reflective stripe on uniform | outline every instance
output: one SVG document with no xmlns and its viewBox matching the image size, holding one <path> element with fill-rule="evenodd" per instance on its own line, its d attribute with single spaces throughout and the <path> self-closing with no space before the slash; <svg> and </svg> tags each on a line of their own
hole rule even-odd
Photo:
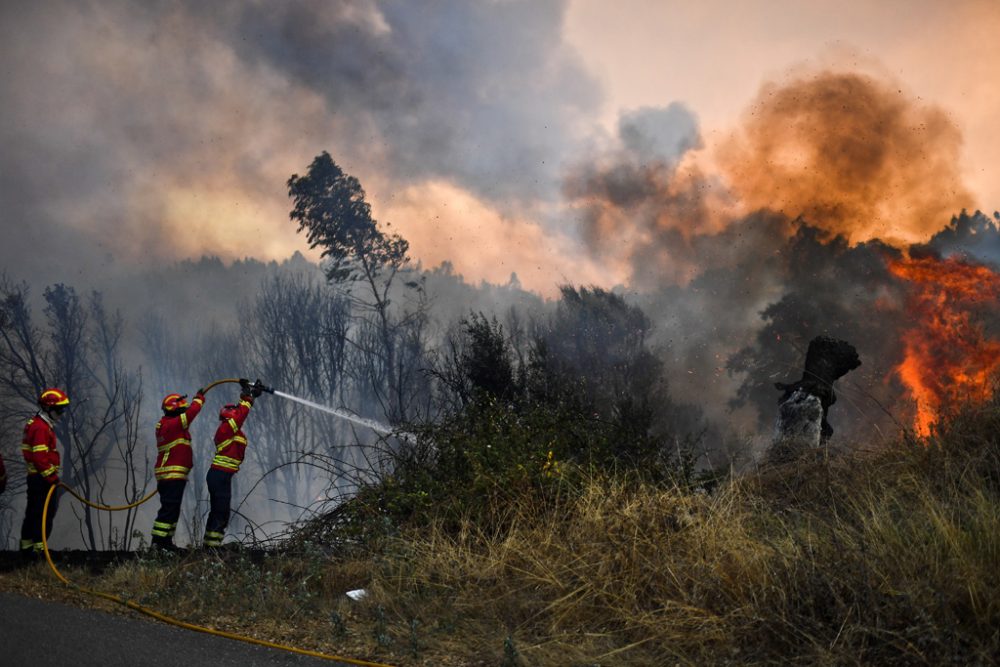
<svg viewBox="0 0 1000 667">
<path fill-rule="evenodd" d="M 217 452 L 221 452 L 227 447 L 234 442 L 246 445 L 247 441 L 245 437 L 238 435 L 227 439 L 217 445 Z"/>
<path fill-rule="evenodd" d="M 190 469 L 183 466 L 162 466 L 154 468 L 154 474 L 157 480 L 170 479 L 187 479 L 187 475 Z M 159 458 L 161 462 L 166 462 L 172 448 L 178 445 L 183 444 L 190 446 L 191 442 L 189 438 L 181 437 L 163 445 L 157 447 Z"/>
<path fill-rule="evenodd" d="M 224 468 L 233 472 L 237 472 L 242 462 L 241 460 L 236 459 L 220 455 L 217 455 L 213 458 L 212 465 Z"/>
<path fill-rule="evenodd" d="M 233 418 L 228 418 L 228 422 L 234 433 L 233 436 L 216 445 L 217 453 L 213 460 L 212 464 L 233 472 L 238 472 L 242 460 L 226 456 L 221 453 L 233 443 L 238 443 L 247 446 L 247 441 L 245 436 L 238 434 L 238 426 Z"/>
<path fill-rule="evenodd" d="M 224 533 L 220 532 L 212 531 L 206 531 L 205 533 L 204 542 L 205 546 L 221 546 L 222 541 L 224 537 Z"/>
<path fill-rule="evenodd" d="M 154 473 L 157 480 L 161 480 L 182 479 L 186 480 L 191 469 L 184 466 L 165 466 L 154 469 Z"/>
<path fill-rule="evenodd" d="M 191 441 L 189 438 L 181 437 L 157 447 L 157 451 L 161 453 L 166 453 L 170 451 L 174 446 L 181 444 L 186 444 L 190 445 Z"/>
<path fill-rule="evenodd" d="M 176 529 L 176 523 L 170 523 L 154 521 L 152 530 L 151 531 L 152 535 L 159 537 L 172 537 Z"/>
</svg>

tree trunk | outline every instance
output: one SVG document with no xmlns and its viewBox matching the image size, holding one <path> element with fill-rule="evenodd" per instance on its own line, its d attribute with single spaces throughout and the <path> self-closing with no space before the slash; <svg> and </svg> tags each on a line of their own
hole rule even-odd
<svg viewBox="0 0 1000 667">
<path fill-rule="evenodd" d="M 818 336 L 810 342 L 801 379 L 792 384 L 778 383 L 774 385 L 784 393 L 779 400 L 779 412 L 772 444 L 768 454 L 768 462 L 784 462 L 795 458 L 803 452 L 818 448 L 832 436 L 833 430 L 827 420 L 829 409 L 836 401 L 833 383 L 848 372 L 862 365 L 856 350 L 850 343 L 826 336 Z"/>
</svg>

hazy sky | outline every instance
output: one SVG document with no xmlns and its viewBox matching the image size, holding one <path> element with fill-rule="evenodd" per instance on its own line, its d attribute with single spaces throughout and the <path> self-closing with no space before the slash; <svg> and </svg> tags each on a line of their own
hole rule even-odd
<svg viewBox="0 0 1000 667">
<path fill-rule="evenodd" d="M 897 89 L 909 104 L 931 108 L 954 127 L 960 185 L 950 205 L 1000 209 L 1000 135 L 993 130 L 1000 111 L 1000 7 L 994 0 L 764 1 L 571 0 L 567 2 L 437 0 L 269 2 L 6 0 L 0 7 L 0 141 L 0 210 L 3 223 L 2 266 L 15 277 L 46 283 L 89 276 L 120 264 L 145 263 L 208 255 L 281 259 L 306 246 L 289 221 L 286 180 L 324 150 L 365 186 L 376 217 L 409 239 L 414 257 L 430 267 L 448 259 L 467 279 L 505 282 L 513 271 L 528 288 L 550 293 L 559 281 L 613 285 L 631 274 L 612 254 L 588 251 L 574 208 L 564 201 L 567 173 L 625 149 L 645 160 L 692 162 L 714 179 L 717 148 L 752 120 L 763 88 L 820 70 L 863 73 Z"/>
</svg>

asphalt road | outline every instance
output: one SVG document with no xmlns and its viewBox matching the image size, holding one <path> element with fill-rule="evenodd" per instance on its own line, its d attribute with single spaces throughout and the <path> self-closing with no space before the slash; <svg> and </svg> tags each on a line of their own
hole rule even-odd
<svg viewBox="0 0 1000 667">
<path fill-rule="evenodd" d="M 287 652 L 187 630 L 158 622 L 130 618 L 12 594 L 0 592 L 0 665 L 15 665 L 89 667 L 172 667 L 225 666 L 260 667 L 351 667 L 346 664 Z"/>
</svg>

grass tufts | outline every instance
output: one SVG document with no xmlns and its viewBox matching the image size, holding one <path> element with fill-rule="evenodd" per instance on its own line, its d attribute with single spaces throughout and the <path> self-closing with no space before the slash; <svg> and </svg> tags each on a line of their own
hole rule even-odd
<svg viewBox="0 0 1000 667">
<path fill-rule="evenodd" d="M 247 553 L 194 554 L 182 559 L 141 558 L 98 575 L 82 569 L 65 573 L 80 584 L 116 593 L 185 620 L 316 649 L 401 665 L 616 665 L 942 665 L 997 664 L 1000 650 L 1000 405 L 996 401 L 955 413 L 926 440 L 907 435 L 863 454 L 818 456 L 724 480 L 710 490 L 623 471 L 564 466 L 558 478 L 488 487 L 488 475 L 476 475 L 474 483 L 490 490 L 464 515 L 450 502 L 438 516 L 429 503 L 412 523 L 394 518 L 393 529 L 358 541 L 357 525 L 332 515 L 328 527 L 314 525 L 294 543 L 297 552 L 252 559 Z M 9 590 L 57 590 L 43 566 L 0 574 L 0 586 Z M 360 587 L 368 594 L 357 603 L 343 594 Z M 329 543 L 345 525 L 341 547 L 332 550 Z"/>
</svg>

